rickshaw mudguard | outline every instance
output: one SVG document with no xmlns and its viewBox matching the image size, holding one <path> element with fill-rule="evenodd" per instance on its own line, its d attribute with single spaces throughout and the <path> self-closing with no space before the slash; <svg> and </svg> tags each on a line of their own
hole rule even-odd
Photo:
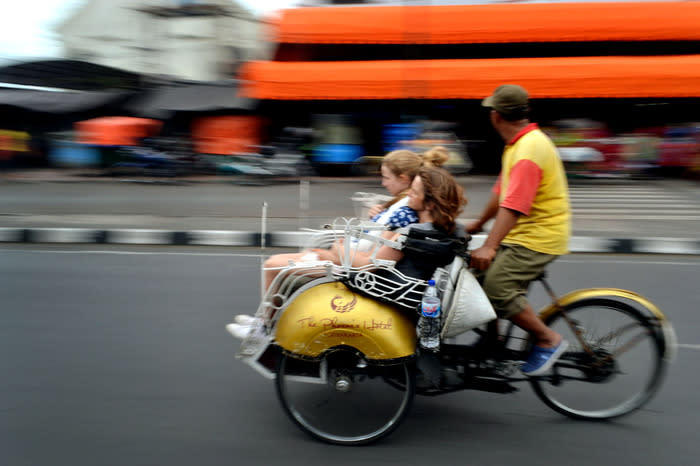
<svg viewBox="0 0 700 466">
<path fill-rule="evenodd" d="M 667 318 L 659 308 L 646 298 L 639 294 L 628 290 L 612 288 L 591 288 L 572 291 L 559 298 L 555 304 L 551 304 L 540 310 L 539 314 L 542 319 L 546 319 L 553 313 L 557 311 L 559 306 L 566 306 L 576 301 L 593 298 L 612 297 L 624 298 L 637 303 L 650 312 L 661 322 L 666 322 Z"/>
<path fill-rule="evenodd" d="M 293 300 L 283 311 L 276 326 L 275 341 L 284 350 L 303 357 L 318 358 L 325 350 L 340 346 L 348 346 L 357 349 L 369 360 L 389 360 L 411 356 L 416 352 L 416 335 L 415 324 L 403 313 L 395 308 L 354 292 L 340 282 L 331 282 L 317 285 L 304 291 Z"/>
<path fill-rule="evenodd" d="M 562 307 L 567 306 L 577 301 L 589 299 L 614 297 L 621 298 L 637 303 L 641 308 L 651 314 L 651 316 L 658 320 L 664 339 L 665 346 L 664 353 L 664 359 L 671 361 L 674 359 L 677 352 L 677 341 L 675 331 L 671 323 L 662 311 L 652 302 L 640 294 L 628 290 L 613 288 L 591 288 L 572 291 L 559 298 L 556 302 L 545 307 L 539 311 L 540 318 L 545 321 Z"/>
</svg>

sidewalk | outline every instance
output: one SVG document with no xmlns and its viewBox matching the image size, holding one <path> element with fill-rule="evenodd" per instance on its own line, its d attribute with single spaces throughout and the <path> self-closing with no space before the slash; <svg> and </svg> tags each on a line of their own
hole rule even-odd
<svg viewBox="0 0 700 466">
<path fill-rule="evenodd" d="M 267 186 L 245 185 L 249 180 L 228 176 L 198 176 L 173 178 L 119 177 L 101 176 L 100 171 L 84 169 L 35 169 L 0 173 L 0 194 L 5 199 L 12 199 L 0 214 L 0 243 L 68 243 L 233 246 L 255 247 L 259 246 L 296 248 L 305 245 L 309 233 L 300 232 L 300 227 L 318 227 L 333 220 L 339 212 L 351 215 L 350 194 L 355 191 L 382 191 L 375 178 L 310 178 L 313 201 L 311 206 L 303 210 L 299 180 L 290 180 Z M 666 222 L 574 215 L 574 229 L 570 248 L 572 252 L 627 253 L 700 254 L 699 220 Z M 460 221 L 466 221 L 476 215 L 488 196 L 494 177 L 484 176 L 468 176 L 459 178 L 471 201 Z M 656 181 L 654 189 L 692 190 L 691 200 L 700 192 L 695 185 L 675 184 Z M 260 207 L 264 198 L 271 203 L 263 237 Z M 471 244 L 472 249 L 483 243 L 484 235 L 476 235 Z"/>
</svg>

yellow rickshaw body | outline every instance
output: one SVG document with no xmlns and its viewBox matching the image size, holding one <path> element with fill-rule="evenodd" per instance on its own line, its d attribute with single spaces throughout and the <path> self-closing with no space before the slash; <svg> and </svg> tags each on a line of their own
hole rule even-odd
<svg viewBox="0 0 700 466">
<path fill-rule="evenodd" d="M 407 315 L 396 308 L 356 293 L 340 282 L 321 283 L 300 293 L 284 310 L 278 321 L 275 332 L 275 341 L 280 347 L 289 352 L 304 357 L 317 358 L 326 350 L 334 347 L 345 346 L 353 347 L 364 354 L 365 358 L 372 360 L 390 360 L 414 355 L 416 348 L 416 334 L 415 325 Z"/>
</svg>

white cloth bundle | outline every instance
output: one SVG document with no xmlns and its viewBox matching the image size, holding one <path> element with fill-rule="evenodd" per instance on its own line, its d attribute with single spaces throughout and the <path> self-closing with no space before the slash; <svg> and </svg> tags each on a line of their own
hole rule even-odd
<svg viewBox="0 0 700 466">
<path fill-rule="evenodd" d="M 462 268 L 459 275 L 449 307 L 447 311 L 441 334 L 442 339 L 456 336 L 498 318 L 489 300 L 481 286 L 471 272 L 467 268 Z"/>
</svg>

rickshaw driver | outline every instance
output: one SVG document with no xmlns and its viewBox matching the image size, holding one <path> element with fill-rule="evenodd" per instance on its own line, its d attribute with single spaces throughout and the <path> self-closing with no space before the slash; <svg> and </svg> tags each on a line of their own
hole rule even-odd
<svg viewBox="0 0 700 466">
<path fill-rule="evenodd" d="M 502 169 L 491 196 L 478 220 L 467 226 L 467 233 L 481 232 L 485 223 L 496 217 L 484 245 L 472 252 L 470 266 L 484 272 L 483 287 L 499 317 L 508 319 L 534 336 L 535 344 L 527 360 L 520 368 L 524 374 L 533 376 L 545 374 L 568 347 L 568 342 L 542 322 L 527 300 L 527 291 L 531 282 L 544 271 L 546 265 L 559 256 L 567 253 L 570 234 L 570 208 L 566 175 L 554 143 L 529 118 L 529 97 L 527 91 L 518 85 L 506 84 L 499 87 L 481 103 L 490 110 L 490 119 L 493 126 L 506 143 L 502 156 Z"/>
</svg>

